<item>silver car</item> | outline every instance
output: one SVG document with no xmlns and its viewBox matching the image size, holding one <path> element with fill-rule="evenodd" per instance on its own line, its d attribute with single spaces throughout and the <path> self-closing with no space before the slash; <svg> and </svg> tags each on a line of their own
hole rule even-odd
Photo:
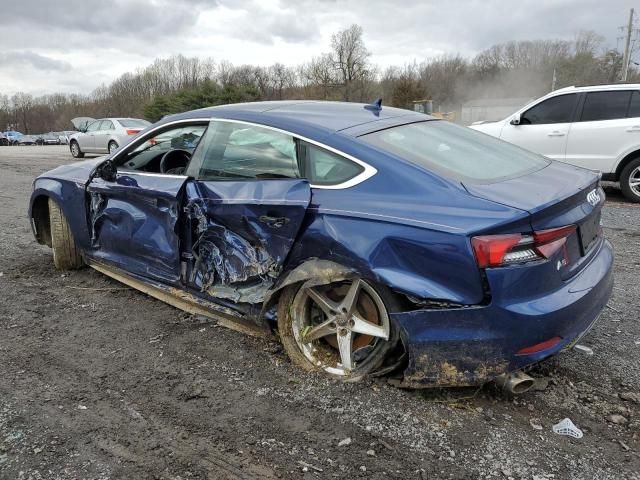
<svg viewBox="0 0 640 480">
<path fill-rule="evenodd" d="M 69 137 L 69 146 L 73 157 L 78 158 L 84 157 L 85 153 L 105 154 L 114 152 L 118 147 L 124 143 L 128 136 L 136 135 L 151 123 L 143 119 L 127 118 L 111 118 L 95 119 L 88 117 L 80 117 L 70 120 L 79 131 Z"/>
</svg>

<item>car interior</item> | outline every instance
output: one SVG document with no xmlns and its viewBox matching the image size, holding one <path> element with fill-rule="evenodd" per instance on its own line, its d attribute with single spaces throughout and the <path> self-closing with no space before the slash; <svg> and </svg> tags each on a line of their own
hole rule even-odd
<svg viewBox="0 0 640 480">
<path fill-rule="evenodd" d="M 118 163 L 121 169 L 154 173 L 183 174 L 195 149 L 199 143 L 207 127 L 206 123 L 197 125 L 182 126 L 178 128 L 174 127 L 149 138 L 123 157 Z"/>
</svg>

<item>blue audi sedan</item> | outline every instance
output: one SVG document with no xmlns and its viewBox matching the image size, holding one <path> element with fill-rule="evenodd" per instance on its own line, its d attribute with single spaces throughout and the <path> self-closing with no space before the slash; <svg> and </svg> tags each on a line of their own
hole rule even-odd
<svg viewBox="0 0 640 480">
<path fill-rule="evenodd" d="M 481 133 L 418 113 L 374 104 L 304 101 L 284 101 L 226 105 L 170 116 L 149 127 L 109 156 L 58 167 L 35 179 L 29 211 L 36 240 L 51 247 L 56 268 L 65 270 L 88 266 L 185 311 L 214 318 L 219 324 L 255 335 L 277 335 L 292 362 L 303 369 L 352 380 L 374 375 L 391 375 L 400 386 L 417 387 L 477 385 L 494 379 L 516 394 L 533 384 L 526 368 L 575 345 L 597 319 L 611 295 L 613 252 L 599 225 L 604 193 L 594 172 L 547 159 Z"/>
</svg>

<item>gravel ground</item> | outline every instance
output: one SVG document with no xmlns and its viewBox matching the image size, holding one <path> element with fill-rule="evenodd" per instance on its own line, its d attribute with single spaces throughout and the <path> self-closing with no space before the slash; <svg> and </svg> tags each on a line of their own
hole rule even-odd
<svg viewBox="0 0 640 480">
<path fill-rule="evenodd" d="M 25 214 L 32 180 L 39 173 L 72 160 L 66 147 L 0 147 L 0 252 L 0 366 L 0 479 L 43 479 L 362 478 L 471 479 L 640 479 L 640 295 L 638 244 L 640 237 L 640 207 L 624 203 L 612 187 L 603 218 L 606 233 L 616 248 L 616 286 L 612 300 L 596 326 L 582 342 L 595 350 L 590 358 L 571 351 L 536 368 L 537 389 L 515 399 L 506 398 L 493 388 L 406 392 L 379 380 L 347 385 L 294 369 L 277 343 L 243 336 L 182 312 L 121 285 L 89 269 L 63 274 L 53 269 L 51 251 L 35 243 Z M 550 426 L 568 416 L 585 434 L 580 440 L 554 434 Z"/>
</svg>

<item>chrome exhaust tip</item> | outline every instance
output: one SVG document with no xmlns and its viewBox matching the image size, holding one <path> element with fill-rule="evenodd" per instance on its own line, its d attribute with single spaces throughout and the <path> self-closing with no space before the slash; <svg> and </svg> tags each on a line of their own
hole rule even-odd
<svg viewBox="0 0 640 480">
<path fill-rule="evenodd" d="M 493 381 L 504 391 L 514 395 L 525 393 L 533 387 L 535 382 L 534 379 L 522 371 L 518 370 L 518 371 L 500 375 Z"/>
</svg>

